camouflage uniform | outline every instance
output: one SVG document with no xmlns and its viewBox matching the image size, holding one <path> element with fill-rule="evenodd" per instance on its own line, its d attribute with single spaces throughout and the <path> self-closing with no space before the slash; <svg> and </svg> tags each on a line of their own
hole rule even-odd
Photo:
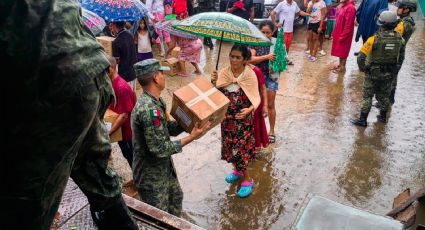
<svg viewBox="0 0 425 230">
<path fill-rule="evenodd" d="M 87 197 L 93 211 L 101 211 L 109 208 L 122 199 L 119 177 L 106 165 L 111 151 L 107 130 L 101 121 L 113 94 L 110 81 L 105 71 L 108 67 L 109 63 L 102 48 L 88 29 L 83 26 L 80 14 L 81 10 L 78 2 L 74 0 L 45 0 L 43 1 L 9 1 L 1 3 L 2 13 L 0 17 L 0 52 L 5 65 L 12 74 L 2 82 L 2 92 L 6 97 L 2 103 L 7 112 L 1 115 L 6 127 L 5 146 L 2 162 L 2 184 L 9 186 L 1 191 L 0 199 L 5 211 L 0 220 L 2 229 L 49 229 L 57 210 L 70 175 Z"/>
<path fill-rule="evenodd" d="M 398 33 L 391 31 L 382 31 L 369 38 L 360 51 L 358 58 L 358 63 L 360 70 L 365 71 L 366 74 L 364 82 L 363 95 L 363 99 L 361 111 L 363 113 L 369 113 L 372 105 L 372 99 L 375 94 L 380 106 L 381 111 L 387 111 L 390 103 L 389 98 L 391 87 L 393 74 L 397 71 L 397 66 L 400 51 L 404 44 L 403 40 Z M 386 45 L 385 41 L 391 39 L 395 42 Z M 389 60 L 383 60 L 387 58 Z"/>
<path fill-rule="evenodd" d="M 149 204 L 176 216 L 180 216 L 182 207 L 183 194 L 176 176 L 176 172 L 172 162 L 171 155 L 182 151 L 182 146 L 180 141 L 171 141 L 169 136 L 176 136 L 184 130 L 174 121 L 168 121 L 166 114 L 166 105 L 161 98 L 158 99 L 144 91 L 140 96 L 136 105 L 132 113 L 132 124 L 134 149 L 133 170 L 133 178 L 136 186 L 143 201 Z M 154 72 L 146 69 L 149 65 L 141 64 L 155 59 L 149 59 L 142 62 L 136 63 L 135 67 L 137 77 L 141 75 L 137 65 L 141 68 L 146 68 L 142 71 Z"/>
<path fill-rule="evenodd" d="M 414 19 L 410 16 L 408 16 L 401 19 L 401 20 L 395 29 L 395 31 L 399 32 L 405 41 L 407 43 L 413 33 L 415 29 L 415 24 Z M 394 98 L 397 85 L 397 79 L 399 70 L 400 70 L 404 60 L 405 56 L 405 47 L 403 47 L 400 52 L 400 58 L 399 62 L 397 66 L 397 70 L 393 77 L 391 89 L 390 100 L 391 103 L 394 103 Z"/>
</svg>

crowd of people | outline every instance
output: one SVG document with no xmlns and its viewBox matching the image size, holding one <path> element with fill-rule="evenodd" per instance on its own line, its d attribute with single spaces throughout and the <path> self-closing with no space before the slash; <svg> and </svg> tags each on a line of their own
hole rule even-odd
<svg viewBox="0 0 425 230">
<path fill-rule="evenodd" d="M 5 148 L 17 151 L 14 141 L 21 140 L 22 160 L 6 155 L 10 176 L 4 180 L 12 187 L 2 191 L 2 199 L 9 211 L 2 222 L 7 226 L 27 226 L 31 228 L 48 229 L 58 208 L 68 177 L 72 177 L 88 199 L 93 220 L 100 229 L 137 229 L 121 196 L 121 186 L 117 175 L 107 166 L 111 151 L 106 129 L 102 122 L 103 116 L 108 107 L 119 115 L 109 131 L 110 135 L 122 126 L 122 140 L 117 143 L 133 172 L 134 183 L 143 201 L 176 216 L 181 214 L 183 196 L 170 155 L 181 152 L 184 146 L 201 137 L 211 128 L 210 123 L 196 124 L 190 134 L 178 140 L 171 140 L 169 136 L 176 136 L 183 132 L 182 128 L 168 116 L 166 105 L 160 96 L 166 85 L 165 68 L 153 55 L 152 44 L 160 45 L 161 56 L 167 56 L 176 45 L 181 48 L 179 60 L 192 63 L 196 74 L 203 74 L 199 65 L 202 40 L 176 37 L 154 27 L 171 14 L 175 14 L 177 21 L 192 15 L 191 0 L 145 0 L 150 14 L 131 26 L 134 32 L 126 28 L 126 22 L 111 22 L 108 28 L 115 39 L 112 44 L 112 56 L 106 57 L 102 48 L 81 24 L 78 3 L 50 0 L 35 7 L 11 3 L 6 6 L 9 11 L 0 17 L 2 31 L 9 31 L 8 36 L 0 36 L 5 62 L 14 76 L 5 92 L 9 95 L 23 94 L 24 99 L 6 104 L 13 113 L 6 125 L 9 131 Z M 360 70 L 365 72 L 364 93 L 360 118 L 351 120 L 353 124 L 366 127 L 368 114 L 372 105 L 372 96 L 376 96 L 380 110 L 378 120 L 385 123 L 388 110 L 394 100 L 398 74 L 404 59 L 405 46 L 414 30 L 415 23 L 410 13 L 416 11 L 416 2 L 412 0 L 398 0 L 396 12 L 388 11 L 388 2 L 381 0 L 364 0 L 357 9 L 351 0 L 340 0 L 336 2 L 319 0 L 305 1 L 306 10 L 302 11 L 293 0 L 282 0 L 271 13 L 271 19 L 260 22 L 259 29 L 274 46 L 277 40 L 272 36 L 278 28 L 284 28 L 284 44 L 288 53 L 293 37 L 294 18 L 297 14 L 308 17 L 308 60 L 314 62 L 322 52 L 321 43 L 325 37 L 333 39 L 331 55 L 339 58 L 339 64 L 332 69 L 336 72 L 344 71 L 354 32 L 354 26 L 358 25 L 356 41 L 361 37 L 364 43 L 357 59 Z M 269 63 L 277 58 L 271 47 L 234 44 L 229 54 L 229 65 L 211 74 L 211 82 L 231 101 L 221 127 L 221 158 L 233 164 L 234 170 L 226 176 L 225 181 L 231 183 L 241 180 L 237 195 L 242 198 L 251 195 L 255 184 L 248 166 L 257 152 L 276 141 L 275 127 L 276 117 L 275 99 L 281 73 L 272 71 Z M 231 0 L 226 8 L 230 12 L 252 22 L 254 14 L 252 0 Z M 136 80 L 144 91 L 136 100 L 135 92 Z M 20 220 L 24 209 L 27 219 L 24 224 Z M 211 40 L 205 38 L 203 43 L 212 48 Z M 180 76 L 188 76 L 184 64 Z M 267 131 L 265 117 L 268 117 L 269 127 Z M 51 17 L 61 18 L 57 20 L 46 19 Z M 36 15 L 40 21 L 31 20 Z M 23 87 L 16 91 L 13 86 Z"/>
</svg>

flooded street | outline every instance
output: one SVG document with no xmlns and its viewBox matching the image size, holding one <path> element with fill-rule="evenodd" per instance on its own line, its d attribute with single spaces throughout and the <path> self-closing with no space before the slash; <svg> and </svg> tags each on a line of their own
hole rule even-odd
<svg viewBox="0 0 425 230">
<path fill-rule="evenodd" d="M 407 46 L 406 58 L 399 75 L 396 101 L 392 108 L 387 125 L 377 122 L 376 116 L 379 111 L 374 107 L 369 115 L 367 129 L 351 125 L 348 119 L 359 116 L 362 97 L 362 88 L 364 73 L 359 72 L 353 53 L 361 48 L 361 42 L 354 43 L 347 64 L 346 74 L 334 74 L 329 69 L 330 64 L 338 59 L 330 56 L 331 41 L 325 40 L 324 49 L 328 54 L 314 63 L 308 62 L 305 56 L 305 28 L 300 26 L 295 32 L 294 40 L 288 57 L 295 63 L 282 75 L 276 100 L 277 115 L 276 124 L 277 141 L 265 151 L 259 154 L 250 167 L 255 183 L 253 194 L 249 198 L 242 199 L 235 196 L 240 184 L 228 185 L 223 178 L 233 169 L 231 165 L 220 159 L 220 126 L 216 127 L 202 138 L 183 148 L 183 153 L 174 155 L 174 163 L 184 193 L 183 208 L 183 218 L 208 229 L 288 229 L 292 226 L 305 199 L 310 194 L 317 194 L 347 205 L 354 206 L 378 214 L 384 214 L 392 209 L 393 198 L 408 186 L 413 193 L 425 186 L 425 37 L 424 20 L 416 18 L 417 28 Z M 167 89 L 163 95 L 170 110 L 172 92 L 196 78 L 194 76 L 186 78 L 176 77 L 167 77 Z M 218 44 L 212 51 L 205 47 L 202 62 L 207 79 L 215 66 L 218 50 Z M 229 64 L 227 57 L 231 44 L 225 43 L 222 49 L 220 68 Z"/>
</svg>

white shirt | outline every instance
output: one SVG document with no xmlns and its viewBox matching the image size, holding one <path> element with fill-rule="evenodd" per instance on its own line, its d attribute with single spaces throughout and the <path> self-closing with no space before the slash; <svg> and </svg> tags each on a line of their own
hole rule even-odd
<svg viewBox="0 0 425 230">
<path fill-rule="evenodd" d="M 147 33 L 143 35 L 140 33 L 138 33 L 138 53 L 145 53 L 152 52 L 152 50 L 151 45 L 149 40 L 149 36 L 148 31 Z"/>
<path fill-rule="evenodd" d="M 299 11 L 300 13 L 300 9 L 295 1 L 296 0 L 292 0 L 291 4 L 288 3 L 287 0 L 283 0 L 285 1 L 279 3 L 274 10 L 278 16 L 279 20 L 279 23 L 283 23 L 284 25 L 283 26 L 284 32 L 293 32 L 293 26 L 295 18 L 295 16 Z"/>
</svg>

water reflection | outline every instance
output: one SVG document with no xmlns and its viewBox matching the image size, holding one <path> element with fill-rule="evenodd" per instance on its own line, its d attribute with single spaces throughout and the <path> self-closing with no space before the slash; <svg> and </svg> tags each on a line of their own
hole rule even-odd
<svg viewBox="0 0 425 230">
<path fill-rule="evenodd" d="M 239 183 L 232 184 L 227 192 L 226 191 L 227 198 L 221 206 L 220 215 L 221 213 L 220 229 L 269 229 L 272 224 L 276 222 L 284 210 L 281 199 L 282 201 L 285 191 L 281 191 L 279 185 L 284 179 L 284 172 L 275 170 L 273 166 L 274 161 L 274 152 L 270 151 L 257 157 L 253 164 L 250 166 L 254 175 L 253 176 L 255 182 L 254 191 L 250 197 L 244 199 L 234 196 L 239 188 Z"/>
<path fill-rule="evenodd" d="M 343 189 L 343 192 L 346 199 L 355 204 L 365 202 L 373 195 L 374 191 L 381 187 L 382 183 L 381 178 L 383 162 L 387 153 L 385 140 L 383 139 L 385 135 L 385 125 L 375 122 L 376 123 L 369 122 L 369 126 L 367 129 L 359 128 L 355 141 L 352 147 L 353 151 L 351 157 L 349 158 L 345 168 L 345 172 L 337 178 L 339 187 Z"/>
</svg>

